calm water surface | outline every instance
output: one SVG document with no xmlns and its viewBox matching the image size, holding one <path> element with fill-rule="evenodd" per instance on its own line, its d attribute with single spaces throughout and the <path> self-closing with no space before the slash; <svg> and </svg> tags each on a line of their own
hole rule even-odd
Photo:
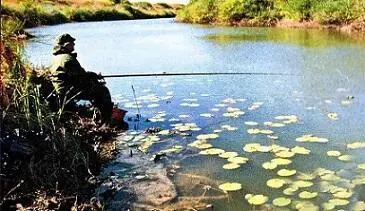
<svg viewBox="0 0 365 211">
<path fill-rule="evenodd" d="M 114 98 L 121 108 L 128 110 L 129 117 L 134 117 L 139 109 L 143 120 L 141 124 L 129 122 L 130 127 L 142 130 L 148 127 L 160 127 L 164 129 L 172 129 L 174 123 L 196 123 L 201 131 L 188 131 L 192 136 L 169 136 L 159 135 L 162 141 L 154 144 L 149 148 L 148 153 L 152 154 L 175 145 L 182 145 L 182 152 L 170 155 L 170 159 L 176 161 L 181 167 L 178 171 L 182 174 L 195 174 L 216 180 L 218 184 L 226 182 L 237 182 L 242 184 L 243 190 L 230 194 L 228 198 L 210 201 L 219 210 L 248 210 L 252 208 L 243 197 L 248 193 L 269 195 L 269 205 L 275 197 L 284 196 L 282 191 L 291 184 L 286 184 L 283 188 L 275 189 L 267 187 L 266 180 L 279 177 L 276 172 L 281 168 L 296 169 L 297 174 L 287 178 L 293 181 L 298 179 L 299 172 L 312 173 L 318 168 L 325 168 L 334 171 L 340 178 L 330 183 L 353 191 L 349 205 L 336 207 L 336 209 L 350 209 L 358 201 L 365 200 L 364 185 L 352 186 L 348 184 L 355 179 L 365 177 L 365 172 L 356 166 L 365 162 L 365 149 L 348 150 L 345 145 L 356 141 L 365 142 L 365 43 L 335 32 L 299 29 L 242 28 L 208 27 L 175 23 L 172 19 L 75 23 L 31 29 L 28 31 L 38 36 L 26 46 L 26 53 L 33 64 L 40 66 L 50 65 L 53 41 L 56 35 L 67 32 L 76 38 L 76 49 L 80 63 L 87 69 L 105 74 L 180 72 L 226 72 L 281 73 L 294 74 L 290 76 L 262 76 L 258 75 L 226 76 L 164 77 L 107 79 L 107 83 Z M 247 157 L 249 162 L 236 169 L 226 170 L 222 167 L 228 160 L 215 156 L 198 155 L 200 150 L 187 146 L 200 134 L 212 133 L 223 125 L 230 125 L 238 130 L 218 132 L 219 137 L 208 142 L 215 147 L 236 152 L 241 156 Z M 309 155 L 298 154 L 291 158 L 292 164 L 272 170 L 265 170 L 261 165 L 275 157 L 275 153 L 245 152 L 243 148 L 245 144 L 253 142 L 268 146 L 272 144 L 288 147 L 301 146 L 311 150 Z M 179 188 L 179 194 L 183 196 L 198 196 L 203 193 L 203 188 L 190 188 L 179 175 L 175 180 Z M 263 123 L 270 121 L 278 122 L 275 117 L 281 115 L 296 115 L 299 121 L 275 129 Z M 324 179 L 317 177 L 313 182 L 313 186 L 296 192 L 293 196 L 288 196 L 293 202 L 288 208 L 293 209 L 301 191 L 319 191 L 320 182 Z M 309 134 L 328 139 L 328 143 L 298 143 L 295 138 Z M 252 135 L 246 131 L 251 128 L 270 129 L 279 139 L 273 141 L 263 134 Z M 344 162 L 325 154 L 330 150 L 338 150 L 343 154 L 353 156 L 351 161 Z M 318 206 L 332 198 L 331 193 L 321 193 L 315 199 L 307 200 Z M 223 116 L 228 107 L 237 108 L 246 113 L 236 118 Z M 333 120 L 328 117 L 328 113 L 336 113 L 339 119 Z M 257 126 L 245 125 L 246 121 L 258 122 Z M 138 102 L 138 109 L 135 103 L 132 85 Z M 210 118 L 199 115 L 203 113 L 213 114 Z M 252 104 L 262 104 L 256 109 L 251 109 Z M 161 113 L 161 119 L 152 118 Z M 354 96 L 352 100 L 347 100 L 348 96 Z M 152 122 L 144 122 L 150 118 Z"/>
</svg>

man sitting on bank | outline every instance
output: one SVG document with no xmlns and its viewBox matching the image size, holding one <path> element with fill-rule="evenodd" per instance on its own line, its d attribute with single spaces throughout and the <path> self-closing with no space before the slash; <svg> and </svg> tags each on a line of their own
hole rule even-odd
<svg viewBox="0 0 365 211">
<path fill-rule="evenodd" d="M 90 101 L 92 105 L 96 107 L 100 110 L 102 123 L 109 124 L 112 116 L 113 104 L 111 100 L 111 96 L 109 91 L 105 84 L 104 78 L 99 73 L 99 75 L 93 72 L 86 71 L 81 66 L 77 59 L 77 53 L 73 53 L 75 44 L 75 38 L 74 38 L 68 34 L 62 34 L 57 37 L 53 52 L 54 57 L 53 58 L 51 69 L 52 72 L 57 72 L 58 79 L 61 83 L 62 88 L 64 89 L 63 93 L 69 90 L 72 95 L 76 95 L 76 99 L 85 100 Z"/>
</svg>

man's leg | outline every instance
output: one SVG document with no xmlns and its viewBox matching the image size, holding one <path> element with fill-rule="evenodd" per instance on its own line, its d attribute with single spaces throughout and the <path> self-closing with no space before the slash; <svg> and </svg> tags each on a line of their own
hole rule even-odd
<svg viewBox="0 0 365 211">
<path fill-rule="evenodd" d="M 113 104 L 111 100 L 111 96 L 109 91 L 108 88 L 102 85 L 98 85 L 95 87 L 94 100 L 93 98 L 94 104 L 94 106 L 98 107 L 99 111 L 100 109 L 102 123 L 110 123 L 112 114 Z"/>
</svg>

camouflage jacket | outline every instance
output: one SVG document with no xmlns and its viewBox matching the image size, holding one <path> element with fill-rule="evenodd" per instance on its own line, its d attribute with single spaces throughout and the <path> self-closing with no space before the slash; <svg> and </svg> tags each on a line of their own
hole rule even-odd
<svg viewBox="0 0 365 211">
<path fill-rule="evenodd" d="M 52 62 L 51 71 L 56 74 L 60 72 L 63 72 L 69 76 L 74 77 L 82 77 L 86 75 L 86 71 L 82 68 L 76 57 L 77 57 L 77 53 L 61 53 L 56 55 L 55 54 Z"/>
<path fill-rule="evenodd" d="M 51 67 L 51 71 L 53 75 L 57 75 L 60 80 L 65 83 L 64 85 L 68 86 L 68 85 L 84 89 L 89 89 L 94 83 L 98 83 L 99 76 L 93 72 L 88 72 L 83 69 L 77 59 L 77 53 L 73 53 L 55 52 Z"/>
</svg>

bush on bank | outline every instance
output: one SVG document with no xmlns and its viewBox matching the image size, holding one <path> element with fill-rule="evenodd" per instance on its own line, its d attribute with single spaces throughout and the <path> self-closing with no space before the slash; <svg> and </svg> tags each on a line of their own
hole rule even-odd
<svg viewBox="0 0 365 211">
<path fill-rule="evenodd" d="M 323 24 L 347 24 L 353 20 L 365 20 L 365 0 L 279 0 L 197 0 L 192 0 L 187 6 L 178 12 L 177 17 L 180 21 L 195 23 L 229 23 L 238 22 L 242 20 L 274 20 L 278 21 L 282 19 L 288 19 L 298 21 L 316 21 Z"/>
</svg>

